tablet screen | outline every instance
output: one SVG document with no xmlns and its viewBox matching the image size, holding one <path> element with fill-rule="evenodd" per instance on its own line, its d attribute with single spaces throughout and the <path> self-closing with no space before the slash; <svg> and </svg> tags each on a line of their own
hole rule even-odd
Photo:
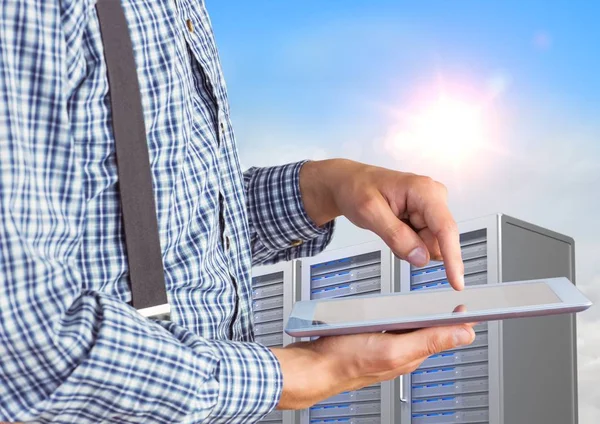
<svg viewBox="0 0 600 424">
<path fill-rule="evenodd" d="M 373 297 L 367 301 L 359 298 L 350 298 L 318 303 L 314 311 L 313 321 L 320 324 L 340 324 L 354 322 L 397 320 L 404 318 L 416 319 L 436 315 L 465 312 L 480 312 L 492 310 L 557 303 L 562 301 L 547 284 L 541 282 L 523 285 L 493 285 L 470 288 L 461 292 L 449 290 L 425 292 L 408 295 Z"/>
</svg>

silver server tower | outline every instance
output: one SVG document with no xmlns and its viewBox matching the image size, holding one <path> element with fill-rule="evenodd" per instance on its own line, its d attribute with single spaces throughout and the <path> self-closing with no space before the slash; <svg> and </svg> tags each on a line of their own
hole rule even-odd
<svg viewBox="0 0 600 424">
<path fill-rule="evenodd" d="M 472 345 L 430 357 L 414 372 L 393 381 L 338 395 L 306 410 L 297 412 L 275 412 L 264 418 L 265 423 L 306 424 L 374 424 L 378 423 L 427 424 L 463 423 L 518 424 L 577 424 L 576 340 L 575 319 L 572 314 L 548 317 L 520 319 L 483 323 L 476 326 L 476 339 Z M 433 262 L 422 268 L 415 268 L 397 259 L 382 242 L 373 242 L 347 248 L 324 252 L 317 256 L 274 266 L 257 268 L 254 274 L 255 317 L 257 341 L 267 345 L 286 345 L 293 340 L 281 331 L 294 301 L 298 300 L 354 296 L 376 293 L 434 290 L 448 286 L 443 263 Z M 460 223 L 461 242 L 467 285 L 494 284 L 517 280 L 564 276 L 574 282 L 574 244 L 571 238 L 504 215 L 496 215 Z"/>
<path fill-rule="evenodd" d="M 298 276 L 301 264 L 298 260 L 266 266 L 253 270 L 252 284 L 253 288 L 253 307 L 255 330 L 255 341 L 269 347 L 282 347 L 291 343 L 293 339 L 283 332 L 284 322 L 291 312 L 293 303 L 299 296 Z M 274 410 L 260 422 L 271 424 L 292 424 L 295 420 L 295 412 Z"/>
</svg>

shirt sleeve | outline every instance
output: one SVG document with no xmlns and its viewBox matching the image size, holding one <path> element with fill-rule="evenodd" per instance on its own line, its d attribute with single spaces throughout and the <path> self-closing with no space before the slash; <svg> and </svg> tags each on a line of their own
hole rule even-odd
<svg viewBox="0 0 600 424">
<path fill-rule="evenodd" d="M 81 222 L 85 219 L 85 192 L 80 182 L 81 164 L 73 145 L 67 103 L 68 84 L 65 45 L 66 36 L 61 29 L 60 2 L 13 2 L 0 8 L 0 422 L 145 423 L 253 423 L 277 406 L 282 388 L 281 369 L 271 350 L 256 344 L 209 341 L 175 324 L 152 321 L 141 316 L 121 298 L 120 293 L 99 292 L 86 289 L 78 259 L 82 246 Z"/>
<path fill-rule="evenodd" d="M 280 166 L 248 169 L 244 175 L 253 259 L 253 265 L 273 263 L 315 255 L 324 250 L 331 240 L 335 225 L 334 220 L 321 227 L 316 226 L 305 210 L 300 191 L 299 178 L 300 171 L 306 160 L 301 162 Z"/>
</svg>

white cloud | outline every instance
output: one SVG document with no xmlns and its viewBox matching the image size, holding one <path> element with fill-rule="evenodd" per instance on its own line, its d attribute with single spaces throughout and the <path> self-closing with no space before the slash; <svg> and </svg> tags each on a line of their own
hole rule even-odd
<svg viewBox="0 0 600 424">
<path fill-rule="evenodd" d="M 600 386 L 597 381 L 600 381 L 600 320 L 588 321 L 581 319 L 578 322 L 578 331 L 579 335 L 578 348 L 578 370 L 580 418 L 580 423 L 585 424 L 594 424 L 600 422 Z M 600 275 L 596 282 L 600 283 Z"/>
</svg>

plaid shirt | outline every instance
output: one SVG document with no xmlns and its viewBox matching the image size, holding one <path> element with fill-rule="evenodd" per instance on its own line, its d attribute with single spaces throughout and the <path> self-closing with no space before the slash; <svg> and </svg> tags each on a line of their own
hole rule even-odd
<svg viewBox="0 0 600 424">
<path fill-rule="evenodd" d="M 254 168 L 242 174 L 237 156 L 225 87 L 209 20 L 202 0 L 122 0 L 134 45 L 144 109 L 166 282 L 172 311 L 171 322 L 150 321 L 129 306 L 128 270 L 121 221 L 110 105 L 103 48 L 93 1 L 73 0 L 54 1 L 4 0 L 0 9 L 0 421 L 157 423 L 168 422 L 254 423 L 277 405 L 282 387 L 281 369 L 269 349 L 252 342 L 251 265 L 316 254 L 330 241 L 333 224 L 317 229 L 302 207 L 298 178 L 302 163 L 270 168 Z"/>
</svg>

